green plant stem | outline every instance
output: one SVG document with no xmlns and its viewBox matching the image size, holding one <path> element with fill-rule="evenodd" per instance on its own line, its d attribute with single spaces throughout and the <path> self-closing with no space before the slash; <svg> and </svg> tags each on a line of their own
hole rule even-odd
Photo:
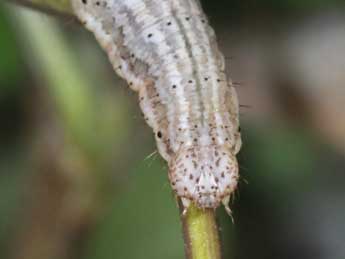
<svg viewBox="0 0 345 259">
<path fill-rule="evenodd" d="M 195 205 L 191 205 L 188 210 L 186 215 L 181 215 L 183 226 L 183 228 L 185 245 L 186 259 L 221 259 L 221 248 L 218 229 L 215 217 L 215 210 L 211 209 L 198 209 Z"/>
<path fill-rule="evenodd" d="M 6 1 L 10 2 L 25 6 L 47 13 L 61 16 L 74 17 L 74 16 L 70 0 L 8 0 Z"/>
</svg>

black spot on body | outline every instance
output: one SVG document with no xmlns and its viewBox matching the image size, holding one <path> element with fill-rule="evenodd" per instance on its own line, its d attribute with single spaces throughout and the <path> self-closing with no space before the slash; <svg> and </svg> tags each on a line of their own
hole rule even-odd
<svg viewBox="0 0 345 259">
<path fill-rule="evenodd" d="M 162 138 L 162 134 L 159 130 L 157 133 L 157 137 L 160 138 Z"/>
<path fill-rule="evenodd" d="M 216 162 L 216 166 L 219 167 L 219 165 L 221 158 L 219 158 Z"/>
</svg>

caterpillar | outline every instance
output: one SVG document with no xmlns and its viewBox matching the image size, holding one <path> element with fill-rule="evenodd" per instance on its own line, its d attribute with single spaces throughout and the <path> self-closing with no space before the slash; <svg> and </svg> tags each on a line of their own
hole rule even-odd
<svg viewBox="0 0 345 259">
<path fill-rule="evenodd" d="M 185 213 L 192 202 L 200 208 L 216 208 L 222 203 L 230 216 L 229 200 L 237 186 L 239 175 L 236 155 L 241 147 L 241 136 L 239 128 L 239 105 L 235 89 L 225 73 L 225 63 L 223 55 L 218 48 L 215 32 L 211 27 L 198 0 L 71 0 L 74 12 L 87 29 L 93 32 L 99 43 L 106 52 L 113 67 L 117 74 L 128 82 L 130 88 L 138 93 L 140 106 L 147 124 L 153 129 L 159 154 L 167 161 L 169 168 L 168 176 L 172 188 L 181 199 Z"/>
</svg>

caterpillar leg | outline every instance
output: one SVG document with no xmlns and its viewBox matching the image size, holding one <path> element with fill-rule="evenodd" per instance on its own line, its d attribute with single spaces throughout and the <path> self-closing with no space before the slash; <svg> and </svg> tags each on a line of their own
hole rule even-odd
<svg viewBox="0 0 345 259">
<path fill-rule="evenodd" d="M 232 211 L 229 206 L 230 196 L 229 194 L 228 197 L 227 195 L 224 199 L 223 197 L 222 203 L 224 206 L 225 210 L 229 216 L 230 216 L 233 223 L 234 223 L 234 219 L 232 213 Z"/>
<path fill-rule="evenodd" d="M 186 216 L 189 206 L 190 208 L 191 201 L 189 199 L 185 198 L 182 197 L 181 200 L 183 207 L 183 209 L 182 216 Z"/>
</svg>

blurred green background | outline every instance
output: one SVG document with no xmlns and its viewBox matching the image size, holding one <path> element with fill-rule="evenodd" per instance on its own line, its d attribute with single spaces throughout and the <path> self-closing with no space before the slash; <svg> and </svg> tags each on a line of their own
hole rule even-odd
<svg viewBox="0 0 345 259">
<path fill-rule="evenodd" d="M 0 258 L 24 259 L 43 259 L 184 258 L 183 244 L 178 210 L 168 183 L 166 165 L 157 154 L 152 133 L 141 117 L 136 96 L 113 72 L 105 54 L 100 50 L 91 34 L 69 19 L 52 17 L 17 6 L 0 3 Z M 203 1 L 204 7 L 217 34 L 219 43 L 227 59 L 227 68 L 230 76 L 240 83 L 238 90 L 241 103 L 250 107 L 243 107 L 241 113 L 243 147 L 239 156 L 242 179 L 233 206 L 235 226 L 221 208 L 217 210 L 224 249 L 224 258 L 307 259 L 345 259 L 345 50 L 345 1 L 314 1 L 224 1 Z"/>
</svg>

